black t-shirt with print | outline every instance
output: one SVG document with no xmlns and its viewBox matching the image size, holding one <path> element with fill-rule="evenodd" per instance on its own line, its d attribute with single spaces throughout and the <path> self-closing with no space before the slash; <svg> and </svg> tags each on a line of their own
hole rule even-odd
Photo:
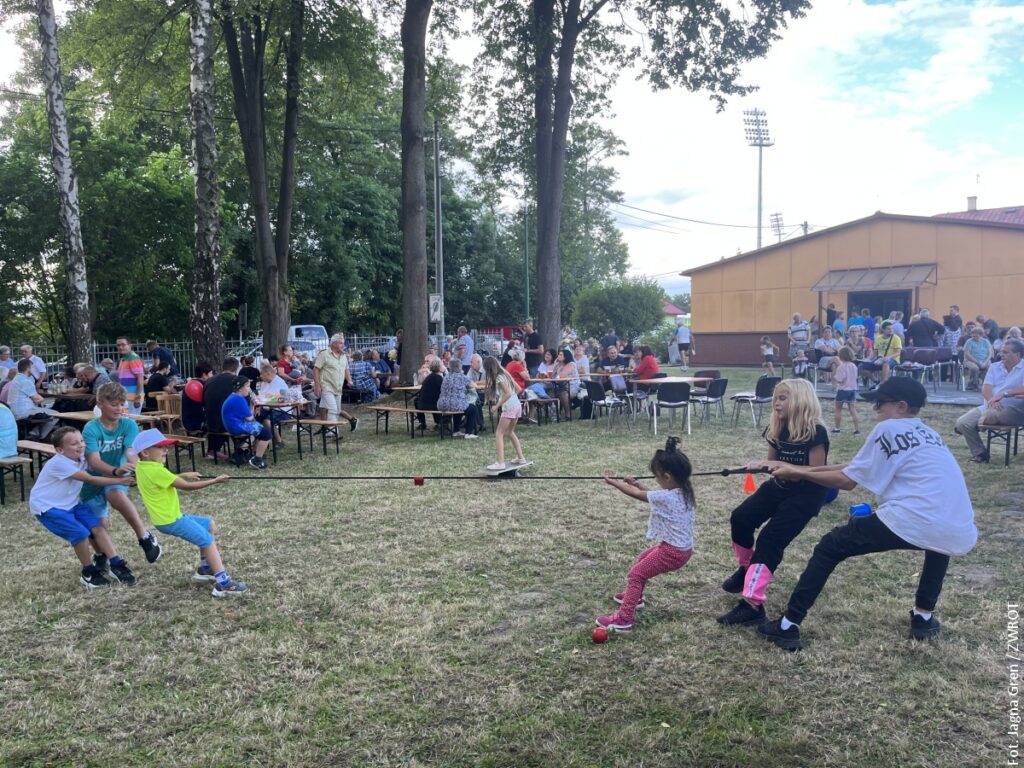
<svg viewBox="0 0 1024 768">
<path fill-rule="evenodd" d="M 816 447 L 820 445 L 824 447 L 826 464 L 830 445 L 828 430 L 819 423 L 811 440 L 799 443 L 790 441 L 788 429 L 784 428 L 777 440 L 769 437 L 769 428 L 764 429 L 763 436 L 770 446 L 775 449 L 777 460 L 797 466 L 809 466 L 809 453 Z M 782 487 L 796 488 L 805 486 L 822 487 L 808 481 L 784 481 L 773 477 L 773 482 Z"/>
</svg>

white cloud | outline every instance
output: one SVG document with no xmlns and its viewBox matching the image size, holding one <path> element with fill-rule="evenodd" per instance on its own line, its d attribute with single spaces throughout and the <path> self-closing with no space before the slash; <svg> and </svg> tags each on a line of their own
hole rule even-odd
<svg viewBox="0 0 1024 768">
<path fill-rule="evenodd" d="M 767 215 L 780 210 L 787 233 L 805 219 L 813 225 L 833 225 L 881 211 L 927 215 L 964 208 L 967 194 L 979 194 L 982 208 L 1020 203 L 1024 151 L 1007 157 L 996 145 L 1006 128 L 1005 118 L 987 125 L 988 113 L 973 120 L 972 105 L 1020 72 L 1020 50 L 1006 44 L 1024 31 L 1024 7 L 987 4 L 942 4 L 929 0 L 910 0 L 888 5 L 822 3 L 793 23 L 767 57 L 747 66 L 745 80 L 761 88 L 749 98 L 732 100 L 724 113 L 717 114 L 706 96 L 678 91 L 651 93 L 644 83 L 624 77 L 614 90 L 616 116 L 607 123 L 625 140 L 631 155 L 616 161 L 627 202 L 684 217 L 753 225 L 756 221 L 757 151 L 744 142 L 742 111 L 756 106 L 766 110 L 775 146 L 764 149 L 764 243 L 773 242 Z M 756 231 L 678 224 L 690 231 L 674 236 L 623 228 L 636 273 L 652 274 L 693 266 L 756 247 Z M 938 128 L 942 119 L 959 119 L 970 126 L 971 135 L 958 137 Z M 695 193 L 673 204 L 675 189 Z"/>
</svg>

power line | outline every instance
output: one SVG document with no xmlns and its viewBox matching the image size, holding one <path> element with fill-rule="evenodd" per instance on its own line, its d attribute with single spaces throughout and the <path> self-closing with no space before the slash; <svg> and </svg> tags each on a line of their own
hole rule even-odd
<svg viewBox="0 0 1024 768">
<path fill-rule="evenodd" d="M 670 219 L 705 225 L 733 228 L 756 229 L 756 225 L 750 225 L 730 224 L 718 222 L 714 222 L 678 216 L 666 213 L 643 208 L 622 203 L 612 203 L 612 204 Z"/>
<path fill-rule="evenodd" d="M 662 229 L 626 221 L 617 221 L 616 223 L 620 226 L 630 227 L 648 230 L 666 234 L 679 235 L 683 233 L 677 231 Z"/>
<path fill-rule="evenodd" d="M 644 222 L 656 225 L 663 225 L 664 222 L 647 219 L 623 212 L 619 211 L 613 211 L 612 213 L 617 216 L 623 216 Z M 679 230 L 666 227 L 674 232 L 679 232 L 686 231 L 688 230 Z"/>
</svg>

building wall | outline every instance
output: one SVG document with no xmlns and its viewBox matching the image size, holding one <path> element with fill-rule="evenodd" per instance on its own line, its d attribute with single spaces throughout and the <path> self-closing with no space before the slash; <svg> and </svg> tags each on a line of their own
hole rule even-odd
<svg viewBox="0 0 1024 768">
<path fill-rule="evenodd" d="M 786 354 L 785 330 L 797 310 L 806 318 L 817 313 L 819 297 L 810 288 L 830 270 L 937 263 L 937 285 L 925 284 L 919 288 L 919 302 L 941 317 L 951 304 L 958 304 L 965 318 L 983 312 L 1004 326 L 1024 322 L 1024 308 L 1020 296 L 1024 278 L 1024 230 L 1002 229 L 952 221 L 873 218 L 837 231 L 771 247 L 747 258 L 730 259 L 692 274 L 692 323 L 702 364 L 758 363 L 757 339 L 768 333 Z M 828 292 L 821 295 L 821 306 L 847 307 L 846 293 Z"/>
</svg>

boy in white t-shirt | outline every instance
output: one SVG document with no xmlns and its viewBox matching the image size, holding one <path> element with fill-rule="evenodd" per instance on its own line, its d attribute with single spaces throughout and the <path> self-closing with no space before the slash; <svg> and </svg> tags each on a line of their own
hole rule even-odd
<svg viewBox="0 0 1024 768">
<path fill-rule="evenodd" d="M 966 555 L 978 541 L 973 510 L 961 469 L 939 435 L 916 416 L 926 400 L 925 386 L 910 377 L 891 377 L 864 398 L 873 401 L 878 421 L 859 453 L 847 464 L 811 468 L 776 462 L 766 462 L 766 467 L 773 476 L 786 480 L 810 480 L 823 486 L 851 490 L 860 484 L 876 495 L 879 504 L 872 515 L 851 517 L 848 524 L 835 528 L 820 540 L 796 586 L 783 616 L 760 626 L 757 632 L 778 646 L 791 651 L 801 649 L 799 625 L 816 600 L 836 565 L 850 557 L 898 549 L 925 550 L 914 607 L 910 614 L 910 636 L 921 641 L 939 635 L 940 623 L 932 614 L 940 592 L 951 555 Z"/>
<path fill-rule="evenodd" d="M 57 452 L 43 467 L 31 491 L 29 504 L 30 510 L 45 528 L 66 541 L 72 546 L 82 565 L 81 584 L 88 589 L 107 587 L 111 584 L 91 559 L 90 536 L 108 561 L 111 575 L 118 581 L 129 586 L 135 585 L 136 580 L 127 564 L 117 553 L 101 519 L 96 516 L 88 504 L 79 501 L 79 495 L 84 483 L 102 486 L 135 484 L 133 478 L 96 476 L 88 473 L 88 465 L 84 457 L 85 446 L 82 434 L 74 428 L 62 427 L 54 431 L 51 439 Z"/>
</svg>

